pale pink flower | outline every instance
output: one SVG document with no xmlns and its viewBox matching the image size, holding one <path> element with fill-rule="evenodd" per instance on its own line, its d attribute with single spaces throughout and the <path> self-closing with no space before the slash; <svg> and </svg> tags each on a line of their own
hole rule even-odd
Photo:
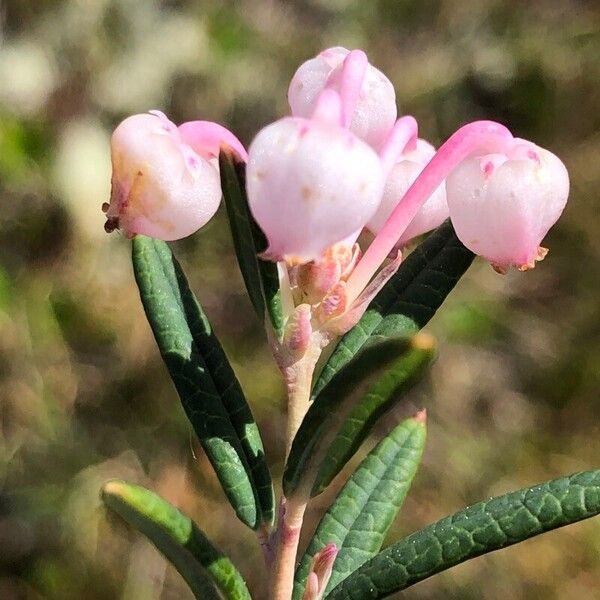
<svg viewBox="0 0 600 600">
<path fill-rule="evenodd" d="M 569 177 L 564 164 L 552 153 L 524 140 L 515 139 L 513 147 L 506 153 L 470 157 L 459 165 L 447 178 L 448 203 L 451 218 L 457 234 L 462 243 L 475 253 L 489 260 L 498 271 L 504 272 L 513 265 L 521 270 L 533 269 L 536 261 L 544 258 L 547 250 L 540 247 L 540 243 L 562 213 L 567 201 L 569 190 Z"/>
<path fill-rule="evenodd" d="M 539 247 L 539 243 L 560 215 L 567 201 L 569 186 L 568 174 L 564 166 L 557 157 L 527 141 L 514 138 L 506 127 L 490 121 L 477 121 L 463 126 L 446 141 L 426 165 L 395 208 L 347 280 L 346 293 L 349 303 L 358 297 L 428 199 L 445 179 L 449 212 L 458 236 L 467 247 L 488 259 L 500 273 L 513 265 L 523 270 L 530 268 L 545 256 L 546 250 Z M 384 165 L 389 163 L 392 151 L 381 157 Z"/>
<path fill-rule="evenodd" d="M 326 249 L 363 228 L 379 207 L 384 181 L 384 175 L 380 159 L 373 149 L 341 125 L 341 102 L 337 93 L 327 90 L 321 97 L 320 103 L 311 119 L 288 117 L 267 126 L 258 134 L 250 146 L 247 170 L 247 191 L 251 212 L 266 236 L 269 244 L 265 256 L 275 260 L 286 260 L 291 263 L 301 264 L 321 257 Z"/>
<path fill-rule="evenodd" d="M 106 231 L 120 229 L 129 237 L 139 233 L 164 240 L 176 240 L 190 235 L 207 223 L 217 210 L 222 196 L 217 162 L 214 158 L 221 143 L 231 146 L 239 153 L 244 152 L 237 139 L 225 129 L 214 123 L 198 122 L 187 124 L 183 133 L 162 113 L 154 110 L 152 113 L 135 115 L 124 120 L 114 131 L 111 141 L 111 152 L 113 169 L 110 204 L 104 206 L 107 218 Z"/>
<path fill-rule="evenodd" d="M 351 51 L 341 47 L 334 47 L 326 50 L 301 65 L 293 76 L 288 91 L 288 99 L 293 115 L 307 118 L 312 114 L 321 93 L 326 88 L 336 90 L 342 97 L 344 106 L 351 104 L 347 111 L 345 123 L 353 133 L 376 149 L 380 148 L 394 124 L 397 114 L 395 91 L 389 79 L 380 71 L 371 65 L 362 51 Z M 349 57 L 352 64 L 344 64 Z"/>
</svg>

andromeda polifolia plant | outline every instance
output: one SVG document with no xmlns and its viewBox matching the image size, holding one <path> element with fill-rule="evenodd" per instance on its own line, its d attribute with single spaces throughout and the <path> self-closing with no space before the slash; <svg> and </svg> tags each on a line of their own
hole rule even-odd
<svg viewBox="0 0 600 600">
<path fill-rule="evenodd" d="M 426 410 L 398 423 L 363 459 L 326 511 L 305 551 L 298 549 L 306 503 L 326 489 L 371 434 L 377 419 L 398 405 L 427 370 L 436 353 L 434 338 L 422 331 L 478 254 L 500 272 L 532 269 L 548 252 L 539 245 L 566 205 L 569 189 L 568 171 L 554 154 L 518 137 L 498 122 L 478 121 L 462 126 L 437 149 L 418 136 L 417 121 L 408 115 L 398 118 L 393 85 L 360 51 L 332 47 L 300 66 L 290 82 L 288 97 L 292 113 L 260 130 L 246 151 L 234 135 L 219 124 L 196 120 L 177 126 L 159 111 L 129 117 L 116 128 L 112 138 L 113 177 L 110 203 L 105 205 L 107 231 L 120 229 L 132 242 L 134 272 L 143 307 L 185 412 L 240 522 L 254 530 L 269 574 L 256 594 L 276 600 L 337 600 L 383 598 L 461 562 L 600 513 L 600 469 L 581 472 L 472 505 L 382 549 L 388 530 L 401 508 L 420 463 L 426 440 Z M 276 498 L 259 431 L 243 390 L 201 306 L 166 241 L 184 238 L 202 227 L 216 211 L 223 196 L 240 270 L 287 390 L 286 464 Z M 150 539 L 180 572 L 197 598 L 247 600 L 252 596 L 236 566 L 209 541 L 195 522 L 152 492 L 132 483 L 114 480 L 106 483 L 101 494 L 107 506 Z M 415 247 L 414 237 L 433 231 Z"/>
</svg>

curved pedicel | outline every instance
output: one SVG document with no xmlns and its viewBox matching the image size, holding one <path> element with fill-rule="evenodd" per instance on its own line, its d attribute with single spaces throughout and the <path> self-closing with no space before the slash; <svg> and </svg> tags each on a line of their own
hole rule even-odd
<svg viewBox="0 0 600 600">
<path fill-rule="evenodd" d="M 511 132 L 501 124 L 490 121 L 476 121 L 460 128 L 443 144 L 406 193 L 372 243 L 348 280 L 347 290 L 350 301 L 358 296 L 394 247 L 400 237 L 425 202 L 456 166 L 469 156 L 475 153 L 487 154 L 496 152 L 503 153 L 508 149 L 513 139 Z"/>
</svg>

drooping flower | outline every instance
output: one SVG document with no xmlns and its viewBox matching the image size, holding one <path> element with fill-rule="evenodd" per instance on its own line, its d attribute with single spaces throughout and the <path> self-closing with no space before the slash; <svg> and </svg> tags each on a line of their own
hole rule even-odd
<svg viewBox="0 0 600 600">
<path fill-rule="evenodd" d="M 314 110 L 321 92 L 325 89 L 332 89 L 340 93 L 345 104 L 345 96 L 357 96 L 352 102 L 353 106 L 345 116 L 350 130 L 378 151 L 394 124 L 397 114 L 395 91 L 389 79 L 380 71 L 368 63 L 366 56 L 362 51 L 350 51 L 342 47 L 334 47 L 326 50 L 301 65 L 293 76 L 288 91 L 288 99 L 293 116 L 308 118 Z M 345 64 L 349 59 L 353 64 Z"/>
<path fill-rule="evenodd" d="M 449 213 L 458 236 L 467 247 L 491 261 L 496 270 L 503 272 L 512 265 L 524 270 L 530 268 L 546 254 L 538 245 L 559 217 L 567 201 L 569 186 L 567 170 L 557 157 L 527 141 L 514 138 L 506 127 L 490 121 L 477 121 L 461 127 L 441 147 L 423 169 L 385 223 L 347 280 L 346 292 L 350 302 L 357 298 L 427 200 L 445 179 Z"/>
<path fill-rule="evenodd" d="M 377 212 L 368 224 L 368 229 L 375 234 L 379 232 L 396 206 L 416 179 L 424 167 L 435 154 L 435 148 L 424 140 L 419 138 L 405 147 L 392 168 L 387 178 L 381 204 Z M 436 228 L 449 216 L 444 182 L 430 196 L 399 238 L 397 245 L 402 246 L 415 237 Z"/>
<path fill-rule="evenodd" d="M 265 255 L 272 259 L 300 264 L 319 258 L 326 249 L 363 228 L 376 211 L 381 200 L 384 178 L 381 161 L 373 149 L 341 125 L 341 100 L 338 94 L 330 89 L 321 95 L 320 102 L 311 118 L 287 117 L 264 128 L 256 137 L 250 146 L 247 170 L 247 191 L 251 212 L 268 239 L 269 245 Z"/>
<path fill-rule="evenodd" d="M 207 223 L 217 210 L 221 197 L 221 190 L 218 165 L 213 159 L 215 150 L 218 155 L 219 139 L 232 146 L 239 152 L 241 145 L 233 135 L 217 124 L 203 122 L 187 123 L 183 133 L 162 113 L 155 111 L 147 114 L 134 115 L 124 120 L 114 131 L 111 141 L 111 153 L 113 170 L 110 203 L 104 206 L 107 218 L 105 229 L 111 231 L 118 228 L 130 237 L 138 233 L 165 240 L 176 240 L 190 235 Z M 192 142 L 194 149 L 186 138 Z"/>
<path fill-rule="evenodd" d="M 474 252 L 490 261 L 496 270 L 504 272 L 513 265 L 520 270 L 532 269 L 537 261 L 543 259 L 547 252 L 540 244 L 565 207 L 569 191 L 569 177 L 564 164 L 552 153 L 524 140 L 515 139 L 513 147 L 505 153 L 470 157 L 459 165 L 447 178 L 448 203 L 451 218 L 457 234 L 462 243 Z"/>
</svg>

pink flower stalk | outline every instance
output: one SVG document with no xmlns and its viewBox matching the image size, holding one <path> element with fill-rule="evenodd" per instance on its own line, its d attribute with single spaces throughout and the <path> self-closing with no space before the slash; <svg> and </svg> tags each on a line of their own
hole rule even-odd
<svg viewBox="0 0 600 600">
<path fill-rule="evenodd" d="M 507 153 L 471 157 L 459 165 L 447 178 L 448 202 L 452 221 L 459 239 L 472 251 L 490 261 L 496 270 L 503 273 L 513 266 L 523 271 L 534 267 L 536 261 L 543 259 L 548 251 L 539 245 L 551 227 L 558 219 L 566 204 L 569 191 L 569 177 L 564 164 L 552 153 L 524 140 L 515 139 L 513 146 Z"/>
<path fill-rule="evenodd" d="M 376 234 L 382 229 L 394 209 L 403 198 L 406 192 L 426 165 L 435 156 L 435 150 L 433 146 L 424 140 L 417 138 L 417 128 L 416 121 L 411 117 L 403 117 L 397 123 L 395 128 L 382 152 L 382 160 L 390 171 L 386 181 L 382 201 L 378 210 L 367 226 L 370 231 Z M 442 183 L 425 202 L 396 243 L 396 247 L 402 247 L 413 238 L 437 227 L 449 216 L 444 183 Z M 396 163 L 392 166 L 388 166 L 390 162 L 395 159 Z"/>
<path fill-rule="evenodd" d="M 250 146 L 247 170 L 247 188 L 250 210 L 268 239 L 269 246 L 264 255 L 273 260 L 284 260 L 292 264 L 303 264 L 321 257 L 327 248 L 361 230 L 376 211 L 380 203 L 384 182 L 384 175 L 380 159 L 373 149 L 342 126 L 342 105 L 340 95 L 332 90 L 324 90 L 311 118 L 290 117 L 282 119 L 264 128 L 256 137 Z"/>
<path fill-rule="evenodd" d="M 346 287 L 348 302 L 352 302 L 361 292 L 397 242 L 405 233 L 420 209 L 440 184 L 446 179 L 447 198 L 450 216 L 459 238 L 468 248 L 490 260 L 497 271 L 504 272 L 513 265 L 522 270 L 534 267 L 536 260 L 541 260 L 547 251 L 539 247 L 540 242 L 560 215 L 567 201 L 569 184 L 566 168 L 557 157 L 527 141 L 513 138 L 509 130 L 495 122 L 479 121 L 463 126 L 448 139 L 423 169 L 394 210 L 348 279 Z"/>
<path fill-rule="evenodd" d="M 292 78 L 288 92 L 288 99 L 293 116 L 308 118 L 313 112 L 323 89 L 332 89 L 338 92 L 342 98 L 344 123 L 353 133 L 376 149 L 380 148 L 394 124 L 397 114 L 395 91 L 389 79 L 380 71 L 368 63 L 366 55 L 360 50 L 350 51 L 341 47 L 334 47 L 326 50 L 301 65 Z"/>
<path fill-rule="evenodd" d="M 177 128 L 182 140 L 187 144 L 199 155 L 205 159 L 215 161 L 218 165 L 218 158 L 221 148 L 228 147 L 235 151 L 244 162 L 247 162 L 248 156 L 244 147 L 235 135 L 224 127 L 217 123 L 206 121 L 192 121 L 184 123 Z"/>
<path fill-rule="evenodd" d="M 353 302 L 366 286 L 402 236 L 425 202 L 443 182 L 453 169 L 467 157 L 475 154 L 502 153 L 510 150 L 514 138 L 507 128 L 497 123 L 489 121 L 478 121 L 463 126 L 448 139 L 424 168 L 396 206 L 372 243 L 348 279 L 346 289 L 349 302 Z"/>
<path fill-rule="evenodd" d="M 102 206 L 107 215 L 106 230 L 120 229 L 129 237 L 142 234 L 164 240 L 176 240 L 190 235 L 207 223 L 217 210 L 222 196 L 217 162 L 215 158 L 222 143 L 229 145 L 244 158 L 246 153 L 236 137 L 218 124 L 199 121 L 185 124 L 179 129 L 161 112 L 153 111 L 148 114 L 134 115 L 124 120 L 114 131 L 111 141 L 111 153 L 113 170 L 110 203 Z"/>
</svg>

